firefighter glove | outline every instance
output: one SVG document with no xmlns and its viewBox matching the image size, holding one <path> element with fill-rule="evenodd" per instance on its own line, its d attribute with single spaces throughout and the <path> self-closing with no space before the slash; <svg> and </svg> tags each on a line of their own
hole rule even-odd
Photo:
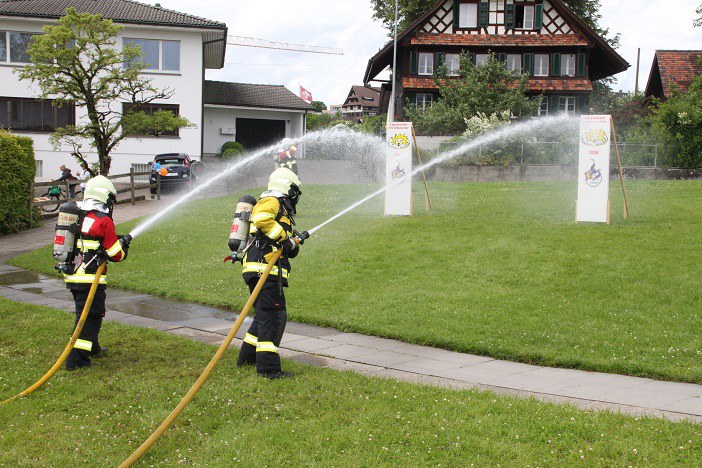
<svg viewBox="0 0 702 468">
<path fill-rule="evenodd" d="M 296 249 L 298 245 L 296 240 L 292 237 L 289 237 L 283 241 L 282 245 L 283 251 L 286 255 L 289 254 Z"/>
</svg>

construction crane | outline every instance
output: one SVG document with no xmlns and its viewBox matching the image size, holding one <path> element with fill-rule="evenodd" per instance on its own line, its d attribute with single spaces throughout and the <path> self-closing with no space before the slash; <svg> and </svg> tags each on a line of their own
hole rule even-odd
<svg viewBox="0 0 702 468">
<path fill-rule="evenodd" d="M 227 35 L 227 45 L 246 47 L 264 48 L 312 53 L 335 55 L 344 55 L 343 49 L 337 48 L 323 47 L 270 41 L 258 38 L 241 36 Z"/>
</svg>

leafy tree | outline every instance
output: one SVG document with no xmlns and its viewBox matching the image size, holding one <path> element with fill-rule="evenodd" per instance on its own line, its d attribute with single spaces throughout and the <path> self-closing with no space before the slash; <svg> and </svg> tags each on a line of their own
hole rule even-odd
<svg viewBox="0 0 702 468">
<path fill-rule="evenodd" d="M 306 126 L 308 131 L 314 131 L 329 127 L 332 121 L 336 120 L 338 117 L 332 114 L 317 114 L 311 113 L 307 115 L 307 124 Z"/>
<path fill-rule="evenodd" d="M 361 132 L 373 134 L 377 135 L 381 135 L 384 133 L 387 117 L 386 113 L 382 115 L 364 117 L 361 123 L 359 123 L 358 128 Z"/>
<path fill-rule="evenodd" d="M 315 112 L 321 112 L 328 109 L 325 103 L 321 101 L 312 101 L 311 105 L 313 108 Z"/>
<path fill-rule="evenodd" d="M 59 106 L 72 102 L 76 107 L 85 109 L 87 119 L 57 130 L 50 138 L 56 147 L 63 141 L 73 147 L 72 155 L 81 163 L 88 164 L 81 151 L 82 143 L 87 139 L 98 154 L 100 174 L 108 175 L 111 164 L 111 152 L 123 139 L 131 136 L 158 135 L 191 125 L 185 118 L 175 116 L 171 111 L 158 111 L 149 116 L 144 111 L 134 111 L 137 106 L 168 99 L 173 95 L 173 91 L 168 89 L 162 91 L 153 86 L 150 80 L 140 75 L 146 64 L 141 61 L 142 53 L 140 46 L 126 44 L 120 49 L 116 40 L 120 27 L 98 15 L 79 13 L 73 8 L 69 8 L 56 26 L 44 26 L 42 35 L 35 36 L 28 50 L 32 64 L 18 70 L 18 74 L 21 79 L 31 80 L 39 86 L 43 98 L 53 98 Z M 131 104 L 124 107 L 131 110 L 123 111 L 122 103 Z"/>
<path fill-rule="evenodd" d="M 655 110 L 652 119 L 653 128 L 662 131 L 665 136 L 669 151 L 669 163 L 674 166 L 685 168 L 702 168 L 702 76 L 698 76 L 694 80 L 687 93 L 675 95 L 662 104 Z"/>
<path fill-rule="evenodd" d="M 418 130 L 424 133 L 438 134 L 447 133 L 451 134 L 465 131 L 468 119 L 479 114 L 489 115 L 507 112 L 514 116 L 526 116 L 534 114 L 539 106 L 540 100 L 531 98 L 526 95 L 528 74 L 519 75 L 506 70 L 504 63 L 499 61 L 491 54 L 487 63 L 476 67 L 465 53 L 461 57 L 461 65 L 458 77 L 447 77 L 445 66 L 441 68 L 435 80 L 439 88 L 440 99 L 430 107 L 423 109 L 411 104 L 406 109 L 407 115 L 415 124 Z"/>
</svg>

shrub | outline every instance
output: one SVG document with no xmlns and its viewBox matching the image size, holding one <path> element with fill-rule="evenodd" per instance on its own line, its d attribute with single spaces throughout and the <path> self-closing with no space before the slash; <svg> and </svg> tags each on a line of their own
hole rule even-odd
<svg viewBox="0 0 702 468">
<path fill-rule="evenodd" d="M 220 152 L 223 154 L 229 149 L 234 149 L 238 151 L 238 153 L 244 152 L 244 148 L 242 144 L 238 142 L 234 141 L 228 141 L 222 145 Z"/>
<path fill-rule="evenodd" d="M 38 220 L 39 216 L 35 208 L 30 207 L 28 203 L 31 197 L 30 188 L 35 176 L 36 166 L 33 150 L 33 142 L 31 138 L 14 136 L 0 129 L 0 234 L 6 234 L 20 231 L 35 226 Z"/>
</svg>

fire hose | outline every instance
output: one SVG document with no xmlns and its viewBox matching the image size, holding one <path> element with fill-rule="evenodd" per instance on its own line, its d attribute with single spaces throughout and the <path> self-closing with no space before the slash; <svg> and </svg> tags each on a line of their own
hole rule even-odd
<svg viewBox="0 0 702 468">
<path fill-rule="evenodd" d="M 139 460 L 173 423 L 180 414 L 191 401 L 202 386 L 207 380 L 221 358 L 224 354 L 254 303 L 260 292 L 273 267 L 283 252 L 283 249 L 278 249 L 272 256 L 257 283 L 249 298 L 232 328 L 207 366 L 194 384 L 176 407 L 163 422 L 138 449 L 133 452 L 119 467 L 124 468 L 130 467 Z"/>
<path fill-rule="evenodd" d="M 98 267 L 93 281 L 91 285 L 87 299 L 81 314 L 69 341 L 64 350 L 56 362 L 46 374 L 34 384 L 23 391 L 1 402 L 0 406 L 19 397 L 25 397 L 32 393 L 44 385 L 58 370 L 64 363 L 74 346 L 83 328 L 93 302 L 100 278 L 106 266 L 106 262 L 102 262 Z"/>
</svg>

